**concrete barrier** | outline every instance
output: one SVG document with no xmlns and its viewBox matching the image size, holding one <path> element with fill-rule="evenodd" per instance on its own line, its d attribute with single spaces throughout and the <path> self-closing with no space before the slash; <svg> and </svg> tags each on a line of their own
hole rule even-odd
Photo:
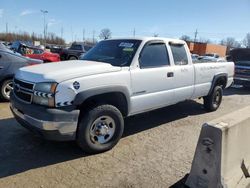
<svg viewBox="0 0 250 188">
<path fill-rule="evenodd" d="M 191 171 L 186 182 L 186 185 L 191 188 L 225 188 L 246 187 L 250 185 L 250 176 L 248 170 L 250 166 L 250 106 L 249 106 L 212 121 L 203 125 L 198 142 L 192 164 Z"/>
</svg>

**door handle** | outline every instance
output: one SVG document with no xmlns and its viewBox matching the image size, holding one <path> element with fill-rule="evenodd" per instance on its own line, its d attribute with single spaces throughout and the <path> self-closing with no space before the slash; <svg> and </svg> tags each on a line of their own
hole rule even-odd
<svg viewBox="0 0 250 188">
<path fill-rule="evenodd" d="M 3 69 L 5 67 L 1 66 L 0 65 L 0 69 Z"/>
<path fill-rule="evenodd" d="M 168 72 L 167 75 L 167 77 L 174 77 L 174 73 L 172 72 Z"/>
</svg>

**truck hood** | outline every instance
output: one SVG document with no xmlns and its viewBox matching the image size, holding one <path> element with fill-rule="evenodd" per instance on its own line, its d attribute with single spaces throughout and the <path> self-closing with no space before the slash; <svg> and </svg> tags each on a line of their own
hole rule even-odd
<svg viewBox="0 0 250 188">
<path fill-rule="evenodd" d="M 87 76 L 104 73 L 120 71 L 122 67 L 116 67 L 106 63 L 104 63 L 92 61 L 73 60 L 71 61 L 66 61 L 55 63 L 50 63 L 32 66 L 22 68 L 16 73 L 15 78 L 23 80 L 33 82 L 54 82 L 54 81 L 59 83 L 66 80 L 73 79 L 79 77 Z"/>
</svg>

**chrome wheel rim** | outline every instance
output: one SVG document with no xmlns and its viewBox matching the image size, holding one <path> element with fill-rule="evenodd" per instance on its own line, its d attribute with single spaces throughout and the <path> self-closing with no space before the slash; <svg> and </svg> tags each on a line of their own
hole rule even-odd
<svg viewBox="0 0 250 188">
<path fill-rule="evenodd" d="M 10 94 L 13 89 L 13 82 L 12 81 L 8 81 L 3 87 L 3 92 L 4 96 L 8 99 L 10 98 Z"/>
<path fill-rule="evenodd" d="M 114 119 L 109 116 L 101 116 L 95 120 L 91 126 L 90 131 L 90 135 L 91 141 L 95 144 L 105 144 L 111 140 L 115 132 L 115 129 L 116 127 Z"/>
</svg>

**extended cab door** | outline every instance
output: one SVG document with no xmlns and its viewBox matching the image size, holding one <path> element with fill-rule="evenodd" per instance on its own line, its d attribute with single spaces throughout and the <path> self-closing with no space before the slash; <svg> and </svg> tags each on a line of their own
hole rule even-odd
<svg viewBox="0 0 250 188">
<path fill-rule="evenodd" d="M 151 41 L 146 43 L 141 52 L 138 60 L 139 65 L 140 66 L 134 69 L 131 69 L 132 92 L 131 103 L 131 114 L 133 114 L 161 107 L 172 104 L 173 97 L 174 79 L 174 75 L 173 68 L 170 63 L 168 51 L 165 42 L 161 41 Z"/>
<path fill-rule="evenodd" d="M 189 54 L 189 50 L 185 43 L 176 43 L 170 42 L 169 45 L 171 49 L 173 60 L 175 65 L 174 68 L 175 72 L 174 77 L 174 83 L 175 87 L 174 92 L 174 99 L 176 103 L 182 101 L 189 99 L 191 99 L 192 96 L 194 91 L 194 67 L 192 63 L 191 57 Z"/>
</svg>

